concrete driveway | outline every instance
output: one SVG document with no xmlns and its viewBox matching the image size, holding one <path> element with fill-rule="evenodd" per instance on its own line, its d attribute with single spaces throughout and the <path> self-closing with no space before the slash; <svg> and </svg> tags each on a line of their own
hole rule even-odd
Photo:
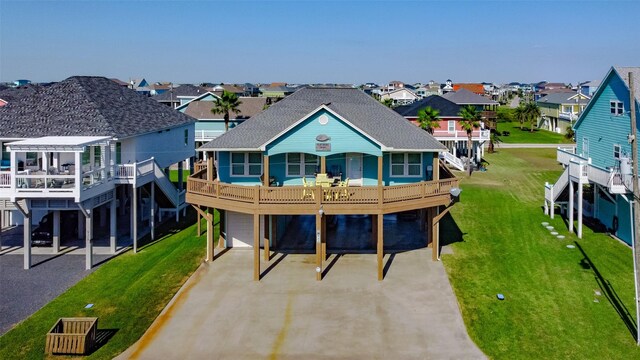
<svg viewBox="0 0 640 360">
<path fill-rule="evenodd" d="M 205 358 L 228 359 L 314 359 L 337 358 L 388 359 L 473 359 L 485 357 L 467 335 L 456 300 L 441 262 L 431 262 L 431 250 L 417 250 L 384 257 L 388 265 L 385 281 L 376 281 L 376 256 L 369 254 L 331 256 L 329 263 L 333 261 L 321 282 L 315 281 L 314 255 L 278 255 L 268 264 L 261 264 L 266 273 L 260 282 L 252 281 L 252 251 L 237 249 L 223 254 L 212 263 L 202 265 L 138 342 L 118 358 L 125 359 L 190 359 Z"/>
</svg>

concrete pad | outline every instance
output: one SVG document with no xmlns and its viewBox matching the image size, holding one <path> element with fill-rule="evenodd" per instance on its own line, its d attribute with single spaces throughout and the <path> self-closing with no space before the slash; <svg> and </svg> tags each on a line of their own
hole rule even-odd
<svg viewBox="0 0 640 360">
<path fill-rule="evenodd" d="M 253 250 L 230 250 L 209 264 L 203 264 L 188 281 L 138 342 L 118 358 L 158 359 L 196 358 L 237 359 L 275 358 L 284 359 L 355 358 L 378 359 L 473 359 L 485 357 L 467 335 L 456 300 L 441 262 L 432 262 L 430 249 L 385 255 L 385 262 L 391 261 L 384 281 L 377 281 L 376 256 L 371 254 L 332 256 L 326 264 L 335 260 L 322 281 L 315 281 L 314 255 L 276 255 L 270 264 L 262 263 L 263 279 L 259 282 L 252 281 Z M 276 263 L 265 275 L 268 265 Z"/>
</svg>

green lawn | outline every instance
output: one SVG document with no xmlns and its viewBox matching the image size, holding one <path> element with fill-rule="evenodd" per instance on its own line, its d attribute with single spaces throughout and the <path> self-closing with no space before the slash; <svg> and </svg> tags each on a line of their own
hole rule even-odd
<svg viewBox="0 0 640 360">
<path fill-rule="evenodd" d="M 88 358 L 111 359 L 137 341 L 181 286 L 201 263 L 205 254 L 205 236 L 197 237 L 195 224 L 195 215 L 191 214 L 178 225 L 171 221 L 158 229 L 158 233 L 166 235 L 155 242 L 144 245 L 138 253 L 127 252 L 109 261 L 30 317 L 0 338 L 0 359 L 40 359 L 44 357 L 45 335 L 59 317 L 99 316 L 98 329 L 103 331 L 110 330 L 113 336 Z M 88 302 L 94 304 L 93 309 L 83 309 Z"/>
<path fill-rule="evenodd" d="M 461 308 L 464 320 L 471 337 L 491 359 L 621 359 L 640 358 L 640 350 L 635 346 L 634 332 L 635 314 L 632 252 L 630 248 L 603 234 L 593 232 L 585 227 L 583 240 L 568 232 L 567 226 L 558 215 L 553 221 L 543 214 L 544 181 L 556 181 L 561 169 L 555 161 L 555 149 L 503 149 L 486 157 L 489 164 L 487 172 L 476 172 L 469 178 L 463 178 L 461 202 L 455 205 L 443 226 L 443 242 L 448 237 L 452 241 L 453 255 L 443 255 L 443 261 Z M 567 238 L 559 241 L 540 224 L 547 221 Z M 496 293 L 503 293 L 507 300 L 497 301 Z M 568 244 L 576 245 L 574 249 L 567 249 Z M 595 296 L 596 289 L 603 296 Z"/>
<path fill-rule="evenodd" d="M 178 180 L 178 170 L 169 170 L 169 177 L 170 181 L 177 184 Z M 185 185 L 188 177 L 189 177 L 190 173 L 191 172 L 187 169 L 183 170 L 183 180 L 185 183 Z"/>
<path fill-rule="evenodd" d="M 552 132 L 545 130 L 535 129 L 532 133 L 528 124 L 524 124 L 523 130 L 520 129 L 520 122 L 499 122 L 497 125 L 497 129 L 501 134 L 504 130 L 510 132 L 510 136 L 500 136 L 499 138 L 501 142 L 508 143 L 546 143 L 557 144 L 572 143 L 572 141 L 564 136 L 565 135 Z"/>
</svg>

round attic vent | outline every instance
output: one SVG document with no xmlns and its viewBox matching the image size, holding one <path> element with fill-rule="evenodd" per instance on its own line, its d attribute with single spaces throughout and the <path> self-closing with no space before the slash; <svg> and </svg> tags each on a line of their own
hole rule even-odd
<svg viewBox="0 0 640 360">
<path fill-rule="evenodd" d="M 328 115 L 324 114 L 320 116 L 319 116 L 318 120 L 321 125 L 326 125 L 329 121 Z"/>
</svg>

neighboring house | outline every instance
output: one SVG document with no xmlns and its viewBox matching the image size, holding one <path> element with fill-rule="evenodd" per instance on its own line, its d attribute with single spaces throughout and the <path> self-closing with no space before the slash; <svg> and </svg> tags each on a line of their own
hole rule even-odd
<svg viewBox="0 0 640 360">
<path fill-rule="evenodd" d="M 146 96 L 151 96 L 152 94 L 152 90 L 150 84 L 143 78 L 139 78 L 135 79 L 131 79 L 129 82 L 129 87 L 134 90 L 139 94 Z"/>
<path fill-rule="evenodd" d="M 244 83 L 242 86 L 244 92 L 242 95 L 246 97 L 251 97 L 258 96 L 260 93 L 259 87 L 251 83 Z"/>
<path fill-rule="evenodd" d="M 440 85 L 441 93 L 442 94 L 446 94 L 446 93 L 454 91 L 452 79 L 448 79 L 445 83 Z"/>
<path fill-rule="evenodd" d="M 123 81 L 116 78 L 111 78 L 110 80 L 114 81 L 116 83 L 120 86 L 124 87 L 128 87 L 131 85 L 128 83 Z"/>
<path fill-rule="evenodd" d="M 166 92 L 170 90 L 173 86 L 171 83 L 156 83 L 149 86 L 150 90 L 150 95 L 152 96 L 159 95 Z"/>
<path fill-rule="evenodd" d="M 30 80 L 22 79 L 18 79 L 13 82 L 13 86 L 16 87 L 23 86 L 31 84 L 31 82 Z"/>
<path fill-rule="evenodd" d="M 591 97 L 575 92 L 560 92 L 549 94 L 537 100 L 537 103 L 540 109 L 541 117 L 538 127 L 559 133 L 563 133 L 577 121 L 580 115 L 587 105 Z"/>
<path fill-rule="evenodd" d="M 478 111 L 480 111 L 484 120 L 486 127 L 490 129 L 495 129 L 495 125 L 497 117 L 496 112 L 499 105 L 498 102 L 483 96 L 474 93 L 464 88 L 457 91 L 444 94 L 443 97 L 461 106 L 465 106 L 470 105 L 475 106 Z"/>
<path fill-rule="evenodd" d="M 439 126 L 433 130 L 433 136 L 444 145 L 453 156 L 457 158 L 470 155 L 467 148 L 468 142 L 467 132 L 461 128 L 459 121 L 462 119 L 459 114 L 462 107 L 440 96 L 433 95 L 408 105 L 394 108 L 394 110 L 417 126 L 420 126 L 418 119 L 418 112 L 426 107 L 430 107 L 439 111 Z M 471 155 L 474 156 L 474 161 L 479 163 L 484 155 L 484 146 L 489 140 L 490 131 L 482 127 L 472 131 L 472 148 Z M 464 161 L 460 162 L 447 160 L 454 166 L 460 170 L 464 170 Z"/>
<path fill-rule="evenodd" d="M 195 126 L 195 148 L 197 148 L 221 135 L 225 132 L 224 114 L 213 114 L 211 111 L 215 101 L 219 96 L 212 93 L 205 93 L 197 98 L 178 107 L 177 110 L 197 119 Z M 239 107 L 240 112 L 237 114 L 231 111 L 230 115 L 229 128 L 231 129 L 264 110 L 268 102 L 268 98 L 260 97 L 238 97 L 241 103 Z"/>
<path fill-rule="evenodd" d="M 266 87 L 260 88 L 260 94 L 262 97 L 273 98 L 283 98 L 293 93 L 296 89 L 286 86 L 270 86 Z"/>
<path fill-rule="evenodd" d="M 212 92 L 219 96 L 221 96 L 223 92 L 225 90 L 234 94 L 238 96 L 243 96 L 245 92 L 245 91 L 244 87 L 237 86 L 233 85 L 228 85 L 220 84 L 218 85 L 217 85 L 212 88 Z"/>
<path fill-rule="evenodd" d="M 151 98 L 163 104 L 176 108 L 189 102 L 203 95 L 208 93 L 208 90 L 203 87 L 191 85 L 192 84 L 187 84 L 183 85 L 175 86 L 167 91 L 159 95 L 154 96 Z"/>
<path fill-rule="evenodd" d="M 78 237 L 85 239 L 87 269 L 93 265 L 93 240 L 101 236 L 109 239 L 111 253 L 115 253 L 118 239 L 127 234 L 119 232 L 124 222 L 129 224 L 129 235 L 136 250 L 144 221 L 153 238 L 155 221 L 168 212 L 178 215 L 186 206 L 181 181 L 177 189 L 164 173 L 170 166 L 177 163 L 181 179 L 184 160 L 193 157 L 194 119 L 123 87 L 104 77 L 77 76 L 69 78 L 28 96 L 22 97 L 0 108 L 0 148 L 2 163 L 0 174 L 0 215 L 4 220 L 3 224 L 22 224 L 24 228 L 24 268 L 31 266 L 32 225 L 49 213 L 53 213 L 53 232 L 41 235 L 53 240 L 53 254 L 59 253 L 61 245 L 72 240 L 60 237 L 60 217 L 72 216 L 78 219 Z"/>
<path fill-rule="evenodd" d="M 463 89 L 465 89 L 469 91 L 478 95 L 484 95 L 485 93 L 485 89 L 483 84 L 479 83 L 458 83 L 453 85 L 453 91 L 457 91 Z"/>
<path fill-rule="evenodd" d="M 442 95 L 441 89 L 440 88 L 440 84 L 437 83 L 432 80 L 427 84 L 425 84 L 416 88 L 414 92 L 422 99 L 432 95 Z"/>
<path fill-rule="evenodd" d="M 583 216 L 588 216 L 596 219 L 613 235 L 630 245 L 633 243 L 632 184 L 631 145 L 628 140 L 631 132 L 630 109 L 636 113 L 636 122 L 640 121 L 640 67 L 612 67 L 606 75 L 591 100 L 574 126 L 576 142 L 576 148 L 558 149 L 556 158 L 566 168 L 555 184 L 545 184 L 545 212 L 554 217 L 555 205 L 560 205 L 562 210 L 568 209 L 566 213 L 569 218 L 569 230 L 573 232 L 574 210 L 577 210 L 577 237 L 582 237 Z M 591 186 L 593 197 L 583 195 L 583 189 L 586 184 Z M 632 105 L 630 99 L 630 86 L 634 86 L 635 98 Z M 633 72 L 634 80 L 633 84 L 629 84 L 628 72 Z"/>
<path fill-rule="evenodd" d="M 406 88 L 402 88 L 388 92 L 382 93 L 380 96 L 380 101 L 383 101 L 387 99 L 392 99 L 394 105 L 405 105 L 409 104 L 420 98 L 414 92 Z"/>
<path fill-rule="evenodd" d="M 535 90 L 534 97 L 534 101 L 536 101 L 542 97 L 552 93 L 565 92 L 571 92 L 573 91 L 570 87 L 563 83 L 551 83 L 544 81 L 535 85 L 534 90 Z"/>
<path fill-rule="evenodd" d="M 595 81 L 590 81 L 580 84 L 579 87 L 581 93 L 586 95 L 590 97 L 594 94 L 600 85 L 600 81 L 598 80 L 593 80 Z"/>
<path fill-rule="evenodd" d="M 200 148 L 204 152 L 210 153 L 206 167 L 189 178 L 187 198 L 192 205 L 222 210 L 222 243 L 229 247 L 254 246 L 254 280 L 260 280 L 260 248 L 264 247 L 265 258 L 270 258 L 270 251 L 316 252 L 316 260 L 311 269 L 316 268 L 317 279 L 321 280 L 327 247 L 341 252 L 374 250 L 378 255 L 378 279 L 382 280 L 383 256 L 386 248 L 383 215 L 419 210 L 421 222 L 428 221 L 427 238 L 432 239 L 434 260 L 438 257 L 439 247 L 437 231 L 438 213 L 452 203 L 451 192 L 456 193 L 457 178 L 440 179 L 441 168 L 438 155 L 447 149 L 429 134 L 411 124 L 399 115 L 358 89 L 324 88 L 310 88 L 301 89 Z M 371 241 L 336 245 L 326 230 L 334 215 L 352 215 L 353 224 L 366 232 L 369 216 L 373 225 Z M 304 234 L 313 234 L 312 248 L 299 249 L 295 244 L 306 239 L 304 235 L 284 233 L 293 218 L 314 217 L 316 226 Z M 325 186 L 303 186 L 316 179 Z M 332 181 L 342 181 L 341 186 L 330 186 Z M 212 252 L 213 237 L 207 240 Z"/>
</svg>

